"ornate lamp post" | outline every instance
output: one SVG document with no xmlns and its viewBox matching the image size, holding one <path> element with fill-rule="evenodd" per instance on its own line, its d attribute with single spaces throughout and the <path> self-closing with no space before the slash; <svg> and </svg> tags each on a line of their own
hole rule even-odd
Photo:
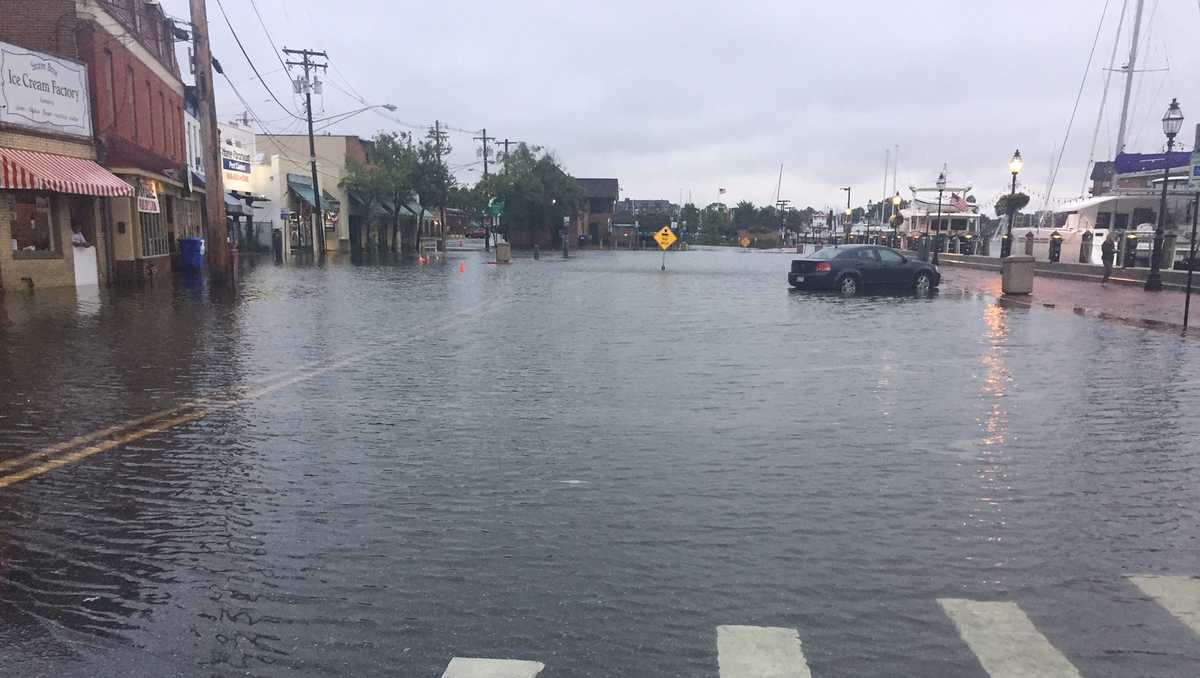
<svg viewBox="0 0 1200 678">
<path fill-rule="evenodd" d="M 1012 245 L 1012 225 L 1015 218 L 1015 205 L 1016 185 L 1017 177 L 1023 168 L 1023 160 L 1018 149 L 1014 153 L 1009 163 L 1009 167 L 1012 177 L 1011 187 L 1008 206 L 1007 225 L 1006 235 L 1002 239 L 1000 256 L 1003 258 L 1011 255 Z"/>
<path fill-rule="evenodd" d="M 893 245 L 899 248 L 900 240 L 898 229 L 904 218 L 900 214 L 901 203 L 903 202 L 898 191 L 892 199 L 892 215 L 891 219 L 894 230 L 894 240 Z"/>
<path fill-rule="evenodd" d="M 936 183 L 938 190 L 937 227 L 938 234 L 933 247 L 933 253 L 932 262 L 935 266 L 939 264 L 938 255 L 940 248 L 939 242 L 942 229 L 941 215 L 943 195 L 946 184 L 946 178 L 944 172 L 940 173 Z"/>
<path fill-rule="evenodd" d="M 1167 206 L 1166 202 L 1170 171 L 1170 161 L 1165 163 L 1159 211 L 1153 243 L 1150 272 L 1144 286 L 1146 291 L 1161 291 L 1162 283 L 1160 271 L 1160 261 L 1162 254 L 1163 240 Z M 1173 98 L 1162 120 L 1163 131 L 1168 140 L 1166 148 L 1168 156 L 1173 147 L 1175 137 L 1181 129 L 1184 117 L 1177 100 Z"/>
</svg>

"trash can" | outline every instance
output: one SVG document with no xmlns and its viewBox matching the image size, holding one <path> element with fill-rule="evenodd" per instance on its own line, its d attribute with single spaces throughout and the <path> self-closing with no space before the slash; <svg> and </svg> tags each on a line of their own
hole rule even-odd
<svg viewBox="0 0 1200 678">
<path fill-rule="evenodd" d="M 1035 260 L 1033 256 L 1025 255 L 1012 255 L 1002 260 L 1002 291 L 1004 295 L 1032 294 L 1035 266 Z"/>
<path fill-rule="evenodd" d="M 495 247 L 496 259 L 496 263 L 511 263 L 511 244 L 503 242 L 501 243 L 497 243 Z"/>
<path fill-rule="evenodd" d="M 1088 264 L 1092 263 L 1092 257 L 1094 238 L 1094 233 L 1091 231 L 1085 231 L 1081 238 L 1079 258 L 1079 263 Z"/>
<path fill-rule="evenodd" d="M 193 273 L 202 271 L 204 266 L 204 239 L 196 237 L 186 237 L 180 239 L 180 253 L 182 266 L 184 271 Z"/>
</svg>

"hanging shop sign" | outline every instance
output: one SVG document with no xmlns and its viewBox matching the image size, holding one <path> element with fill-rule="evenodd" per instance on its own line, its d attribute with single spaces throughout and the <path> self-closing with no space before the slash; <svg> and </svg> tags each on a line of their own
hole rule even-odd
<svg viewBox="0 0 1200 678">
<path fill-rule="evenodd" d="M 87 138 L 92 137 L 92 130 L 87 73 L 85 65 L 0 41 L 0 123 L 58 134 Z"/>
<path fill-rule="evenodd" d="M 151 213 L 156 214 L 160 213 L 160 207 L 157 189 L 153 181 L 144 180 L 139 183 L 137 193 L 137 211 L 143 213 Z"/>
</svg>

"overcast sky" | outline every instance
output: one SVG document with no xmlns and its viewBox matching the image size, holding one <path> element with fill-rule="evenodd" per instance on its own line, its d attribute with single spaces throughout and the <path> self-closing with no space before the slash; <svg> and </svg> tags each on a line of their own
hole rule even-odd
<svg viewBox="0 0 1200 678">
<path fill-rule="evenodd" d="M 1027 160 L 1021 181 L 1039 202 L 1050 175 L 1052 152 L 1061 146 L 1105 4 L 1104 0 L 1053 0 L 993 2 L 868 0 L 832 2 L 629 1 L 552 3 L 529 0 L 486 2 L 363 0 L 254 0 L 277 47 L 325 49 L 331 64 L 324 93 L 313 105 L 319 117 L 363 107 L 350 92 L 373 104 L 395 104 L 395 114 L 362 113 L 327 131 L 368 136 L 406 124 L 431 126 L 435 119 L 464 130 L 486 127 L 489 134 L 545 146 L 576 176 L 619 178 L 623 197 L 712 202 L 724 186 L 723 201 L 773 202 L 782 163 L 782 197 L 821 209 L 845 203 L 841 186 L 851 185 L 855 206 L 883 195 L 885 151 L 899 145 L 899 187 L 931 182 L 945 163 L 952 184 L 973 183 L 978 200 L 987 205 L 1008 186 L 1007 161 L 1018 146 Z M 1179 138 L 1190 150 L 1200 111 L 1200 0 L 1146 0 L 1138 67 L 1162 70 L 1136 77 L 1127 151 L 1160 152 L 1165 144 L 1159 120 L 1173 95 L 1189 117 Z M 1110 1 L 1053 195 L 1079 195 L 1123 0 Z M 302 131 L 303 126 L 269 98 L 234 41 L 216 0 L 208 0 L 214 53 L 269 132 Z M 302 110 L 249 0 L 222 0 L 238 35 L 270 87 L 295 114 Z M 1108 159 L 1113 152 L 1124 76 L 1114 75 L 1095 157 Z M 472 133 L 453 132 L 451 164 L 465 182 L 479 175 L 461 167 L 478 160 Z M 245 108 L 218 77 L 219 117 L 236 117 Z M 1135 0 L 1130 0 L 1115 65 L 1126 62 Z M 186 18 L 187 0 L 164 0 L 168 13 Z"/>
</svg>

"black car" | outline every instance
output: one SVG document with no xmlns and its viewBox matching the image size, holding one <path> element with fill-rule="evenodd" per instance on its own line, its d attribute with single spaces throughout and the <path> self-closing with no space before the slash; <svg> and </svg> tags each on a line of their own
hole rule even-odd
<svg viewBox="0 0 1200 678">
<path fill-rule="evenodd" d="M 835 247 L 825 247 L 814 252 L 807 258 L 793 260 L 788 278 L 789 284 L 799 289 L 836 289 L 845 294 L 855 294 L 861 289 L 886 287 L 912 290 L 926 295 L 940 283 L 940 273 L 937 267 L 927 262 L 908 257 L 891 248 L 873 245 L 843 245 Z"/>
</svg>

